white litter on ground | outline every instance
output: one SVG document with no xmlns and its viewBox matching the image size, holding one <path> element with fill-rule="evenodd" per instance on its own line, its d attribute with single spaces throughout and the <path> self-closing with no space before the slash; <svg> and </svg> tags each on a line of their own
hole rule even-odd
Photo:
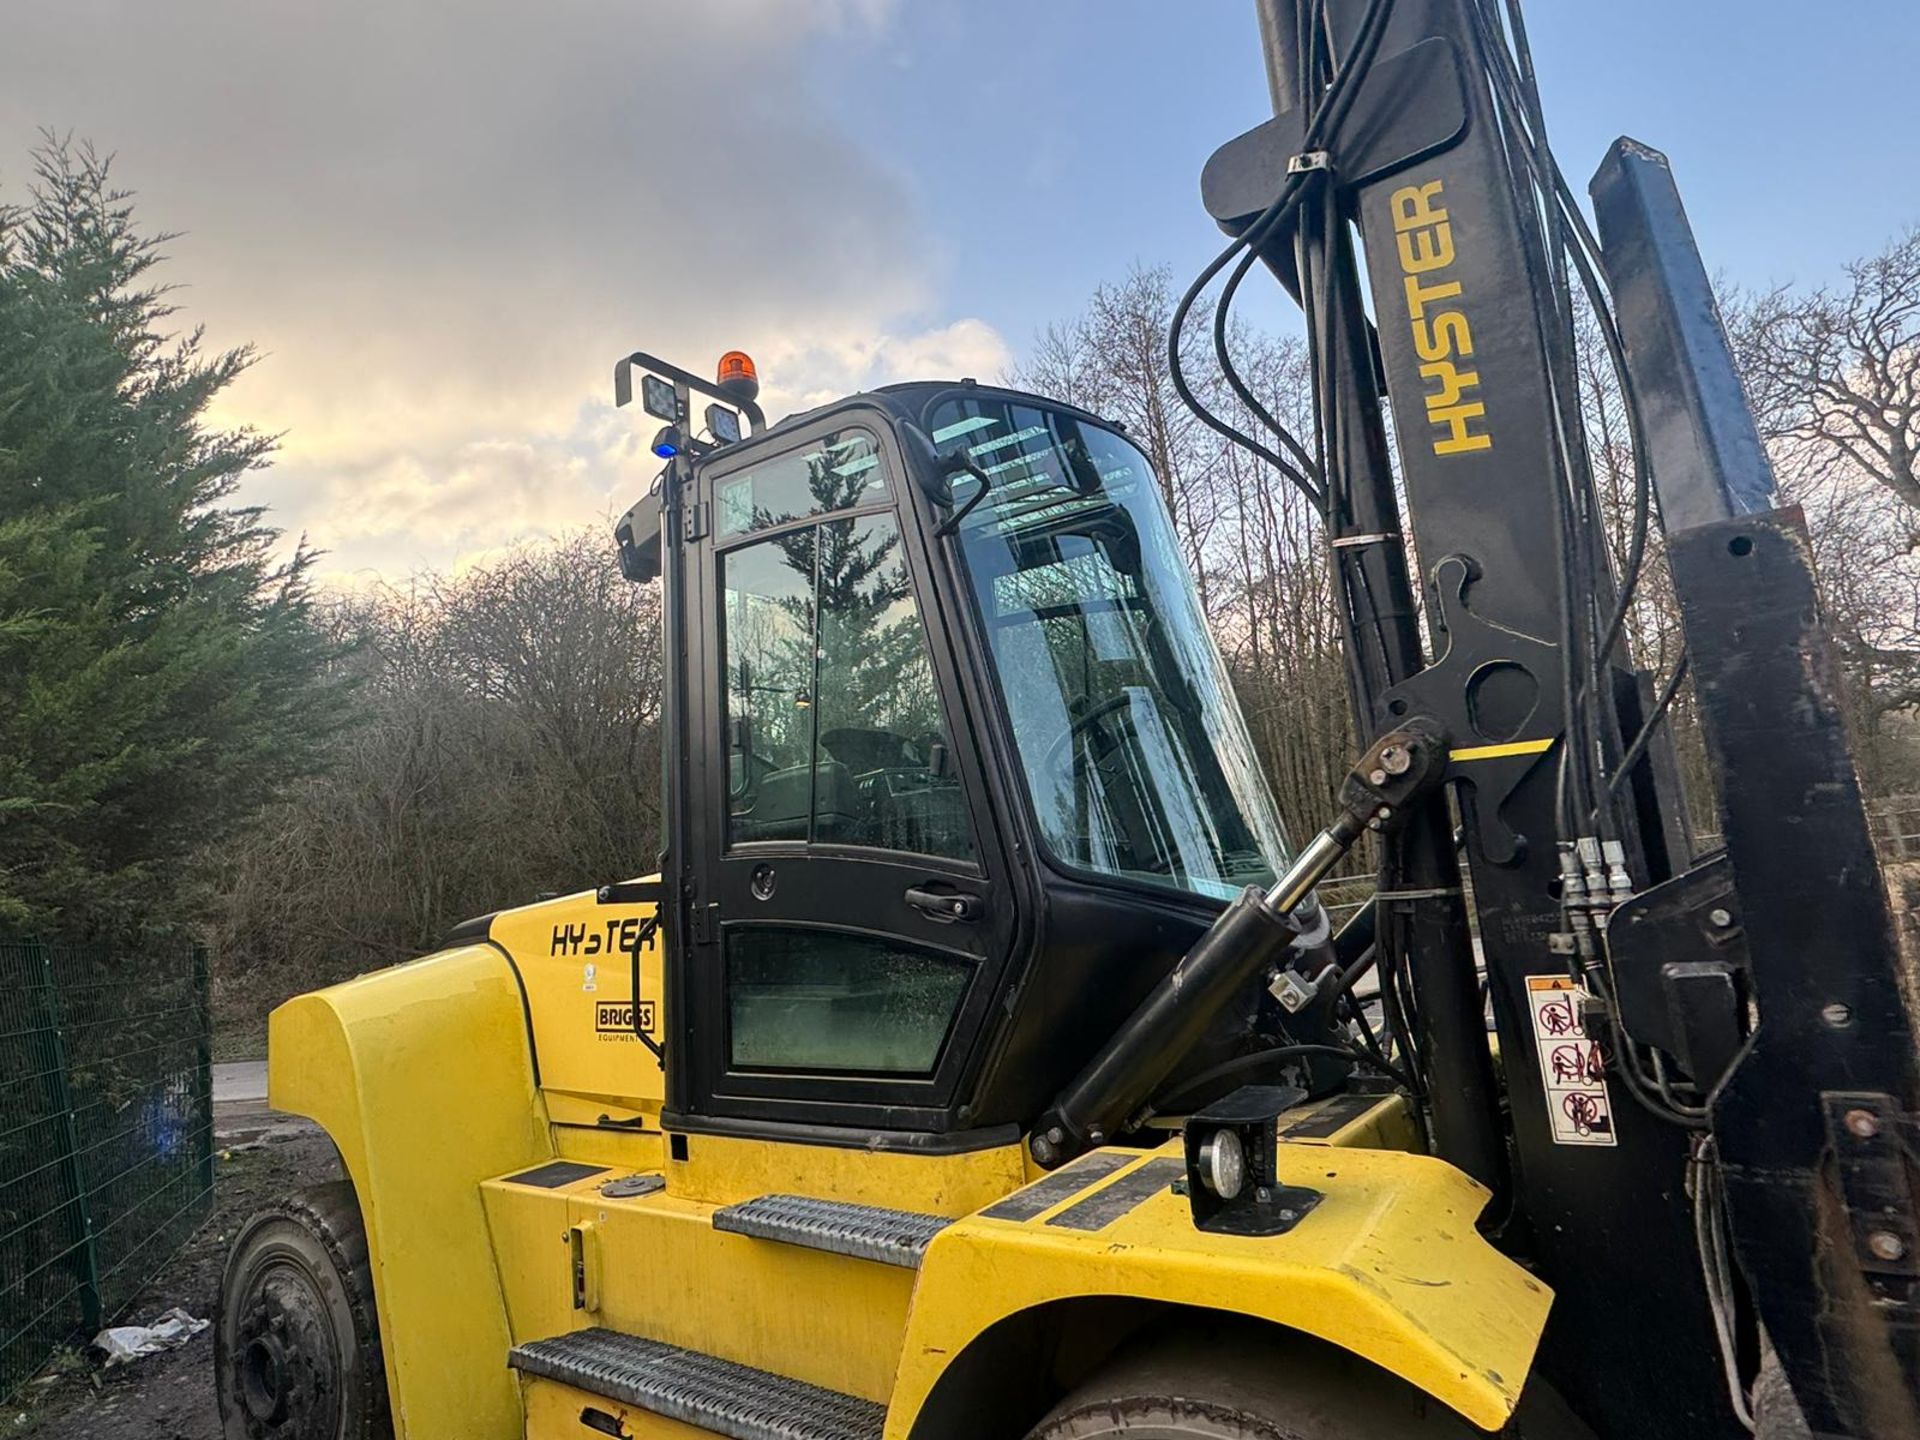
<svg viewBox="0 0 1920 1440">
<path fill-rule="evenodd" d="M 182 1308 L 176 1307 L 165 1312 L 150 1325 L 110 1327 L 99 1332 L 92 1344 L 106 1354 L 106 1368 L 128 1363 L 144 1356 L 180 1347 L 209 1327 L 210 1321 L 193 1317 Z"/>
</svg>

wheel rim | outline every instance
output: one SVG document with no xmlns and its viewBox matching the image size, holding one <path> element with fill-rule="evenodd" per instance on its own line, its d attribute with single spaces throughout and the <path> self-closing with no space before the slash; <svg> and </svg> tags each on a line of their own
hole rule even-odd
<svg viewBox="0 0 1920 1440">
<path fill-rule="evenodd" d="M 273 1335 L 258 1335 L 248 1343 L 242 1355 L 240 1381 L 241 1398 L 250 1417 L 263 1424 L 272 1424 L 284 1420 L 286 1413 L 286 1354 Z"/>
<path fill-rule="evenodd" d="M 255 1271 L 239 1311 L 230 1353 L 231 1387 L 250 1436 L 274 1440 L 333 1440 L 340 1432 L 343 1391 L 343 1337 L 337 1334 L 332 1308 L 318 1278 L 290 1257 L 276 1257 Z"/>
</svg>

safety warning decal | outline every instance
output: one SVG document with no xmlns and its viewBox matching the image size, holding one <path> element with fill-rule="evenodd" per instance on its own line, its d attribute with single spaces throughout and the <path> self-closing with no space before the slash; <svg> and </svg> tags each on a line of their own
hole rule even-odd
<svg viewBox="0 0 1920 1440">
<path fill-rule="evenodd" d="M 1582 1006 L 1586 994 L 1571 979 L 1561 975 L 1538 975 L 1526 977 L 1528 1000 L 1553 1139 L 1559 1145 L 1617 1145 L 1602 1048 L 1586 1034 Z"/>
</svg>

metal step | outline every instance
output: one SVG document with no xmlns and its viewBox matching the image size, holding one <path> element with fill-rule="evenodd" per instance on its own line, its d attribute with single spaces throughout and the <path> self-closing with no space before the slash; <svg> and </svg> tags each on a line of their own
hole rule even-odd
<svg viewBox="0 0 1920 1440">
<path fill-rule="evenodd" d="M 880 1440 L 885 1416 L 885 1406 L 698 1352 L 596 1327 L 513 1347 L 508 1364 L 525 1374 L 557 1381 L 605 1398 L 738 1440 Z"/>
<path fill-rule="evenodd" d="M 930 1241 L 952 1221 L 942 1216 L 786 1194 L 773 1194 L 716 1210 L 711 1221 L 716 1229 L 909 1268 L 917 1268 Z"/>
</svg>

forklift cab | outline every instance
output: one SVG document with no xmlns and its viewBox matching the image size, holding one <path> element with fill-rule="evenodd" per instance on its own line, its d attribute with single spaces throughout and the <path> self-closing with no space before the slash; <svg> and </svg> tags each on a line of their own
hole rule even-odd
<svg viewBox="0 0 1920 1440">
<path fill-rule="evenodd" d="M 688 439 L 691 391 L 739 396 L 638 356 L 665 427 L 654 448 L 668 463 L 653 492 L 616 527 L 625 574 L 663 580 L 669 685 L 665 876 L 667 1125 L 678 1130 L 782 1135 L 804 1126 L 818 1139 L 946 1151 L 1006 1144 L 1022 1131 L 1244 887 L 1269 885 L 1289 858 L 1284 833 L 1180 553 L 1158 476 L 1123 432 L 1074 407 L 968 381 L 890 386 L 803 414 L 737 439 L 739 424 L 708 406 L 706 439 Z M 1195 1060 L 1239 1048 L 1264 1019 L 1251 1002 L 1199 1048 Z"/>
</svg>

